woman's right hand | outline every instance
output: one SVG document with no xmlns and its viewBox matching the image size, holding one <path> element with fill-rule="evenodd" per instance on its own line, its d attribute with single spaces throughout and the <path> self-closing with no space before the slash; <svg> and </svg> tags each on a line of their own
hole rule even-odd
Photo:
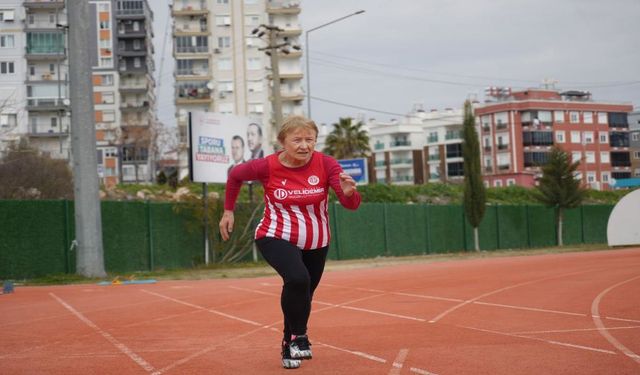
<svg viewBox="0 0 640 375">
<path fill-rule="evenodd" d="M 230 233 L 232 233 L 234 224 L 234 212 L 231 210 L 225 210 L 221 219 L 219 225 L 220 232 L 223 240 L 226 241 L 230 238 Z"/>
</svg>

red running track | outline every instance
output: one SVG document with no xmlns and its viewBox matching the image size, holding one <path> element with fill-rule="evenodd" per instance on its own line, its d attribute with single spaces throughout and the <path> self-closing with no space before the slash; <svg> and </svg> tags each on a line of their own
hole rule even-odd
<svg viewBox="0 0 640 375">
<path fill-rule="evenodd" d="M 84 285 L 45 287 L 18 287 L 13 295 L 0 295 L 0 374 L 229 374 L 353 374 L 640 374 L 640 248 L 591 252 L 479 259 L 326 272 L 317 292 L 309 330 L 315 357 L 294 371 L 280 368 L 279 349 L 281 330 L 279 299 L 280 281 L 277 277 L 196 281 L 164 281 L 150 285 L 107 286 Z"/>
</svg>

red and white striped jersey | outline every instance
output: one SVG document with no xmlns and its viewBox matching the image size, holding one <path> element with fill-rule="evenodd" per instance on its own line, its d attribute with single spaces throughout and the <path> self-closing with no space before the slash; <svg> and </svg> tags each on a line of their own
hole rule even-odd
<svg viewBox="0 0 640 375">
<path fill-rule="evenodd" d="M 242 180 L 262 180 L 265 192 L 264 198 L 265 206 L 264 215 L 255 232 L 255 239 L 270 237 L 286 240 L 302 249 L 316 249 L 329 245 L 330 235 L 328 208 L 328 190 L 330 186 L 334 189 L 342 205 L 350 209 L 356 209 L 360 202 L 360 196 L 357 191 L 350 197 L 345 197 L 341 189 L 339 175 L 343 171 L 335 159 L 315 151 L 310 161 L 304 166 L 296 168 L 285 167 L 279 160 L 277 154 L 270 155 L 263 159 L 253 160 L 235 167 L 232 171 L 227 184 L 225 209 L 233 209 Z"/>
</svg>

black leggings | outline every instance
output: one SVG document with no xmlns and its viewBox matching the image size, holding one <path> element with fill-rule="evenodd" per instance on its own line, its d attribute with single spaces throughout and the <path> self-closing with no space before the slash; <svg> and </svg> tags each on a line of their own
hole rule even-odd
<svg viewBox="0 0 640 375">
<path fill-rule="evenodd" d="M 264 259 L 276 270 L 283 280 L 283 286 L 281 296 L 281 306 L 284 317 L 284 341 L 290 341 L 292 335 L 304 335 L 307 331 L 307 325 L 310 313 L 313 294 L 320 281 L 324 268 L 329 246 L 312 250 L 303 250 L 285 240 L 273 238 L 260 238 L 256 243 Z"/>
</svg>

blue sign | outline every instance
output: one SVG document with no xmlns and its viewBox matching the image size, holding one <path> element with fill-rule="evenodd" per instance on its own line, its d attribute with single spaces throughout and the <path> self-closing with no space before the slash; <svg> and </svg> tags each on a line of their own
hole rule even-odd
<svg viewBox="0 0 640 375">
<path fill-rule="evenodd" d="M 368 184 L 368 177 L 367 158 L 358 158 L 356 159 L 350 159 L 338 160 L 345 173 L 349 174 L 356 182 L 359 185 L 363 185 Z"/>
</svg>

